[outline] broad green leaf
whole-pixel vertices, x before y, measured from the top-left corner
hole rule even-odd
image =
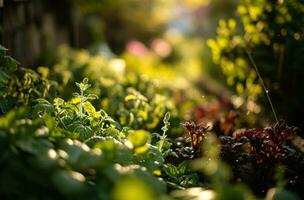
[[[98,148],[102,150],[102,152],[104,152],[106,158],[110,159],[114,159],[118,148],[116,143],[112,140],[110,139],[106,139],[108,140],[101,141],[95,144],[95,148]]]
[[[135,149],[135,153],[138,155],[144,153],[149,149],[149,145],[147,144],[144,145],[136,148]]]
[[[69,125],[69,130],[73,132],[79,133],[79,139],[82,140],[88,139],[91,135],[92,134],[92,130],[90,126],[84,125],[76,121],[76,122],[73,123]]]
[[[55,129],[56,125],[56,121],[55,118],[52,117],[49,113],[45,112],[43,116],[44,121],[49,130],[49,132],[51,132]]]
[[[124,100],[127,101],[136,100],[136,96],[134,95],[127,95]]]
[[[116,200],[156,200],[156,198],[154,195],[152,188],[147,184],[141,180],[137,178],[133,177],[126,177],[119,181],[116,185],[113,192],[113,199]]]
[[[163,169],[166,174],[170,177],[176,179],[177,179],[178,174],[179,176],[179,172],[177,168],[178,167],[173,166],[175,165],[169,164],[165,164],[167,165],[164,165]]]
[[[186,171],[187,167],[187,163],[188,162],[184,161],[178,165],[179,174],[184,174]]]
[[[136,148],[144,146],[148,142],[150,138],[150,134],[146,131],[142,130],[138,130],[133,132],[132,132],[128,135],[127,140],[128,138],[128,142],[129,140],[135,149]]]
[[[88,115],[94,118],[98,118],[100,117],[100,113],[96,112],[96,110],[93,105],[89,102],[88,101],[84,103],[83,106],[84,110],[88,113]]]
[[[54,109],[53,105],[49,104],[41,103],[37,104],[34,106],[34,111],[35,113],[46,112],[51,113],[55,110]]]
[[[75,194],[83,192],[85,188],[85,184],[84,184],[86,179],[85,178],[81,173],[75,171],[65,170],[61,170],[55,172],[52,178],[55,185],[58,190],[65,194]]]
[[[72,98],[70,102],[72,103],[70,104],[79,104],[80,102],[80,98],[79,97],[75,97],[73,98]]]

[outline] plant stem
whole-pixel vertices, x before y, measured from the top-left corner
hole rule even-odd
[[[80,114],[82,117],[83,114],[83,110],[82,112],[83,108],[82,110],[83,98],[83,92],[81,89],[80,93],[81,91],[80,100]]]
[[[252,64],[253,65],[256,72],[260,81],[265,92],[269,103],[271,107],[274,117],[276,122],[278,122],[278,119],[272,102],[269,94],[269,90],[266,87],[264,81],[261,76],[258,69],[256,64],[252,56],[249,51],[249,50],[246,49],[246,52]]]
[[[162,148],[164,143],[165,138],[166,140],[166,135],[164,130],[163,132],[163,135],[161,137],[159,147],[160,152],[162,152]]]

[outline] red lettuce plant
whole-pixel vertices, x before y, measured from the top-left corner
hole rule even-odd
[[[299,130],[295,127],[290,127],[282,120],[281,120],[272,127],[260,128],[255,128],[243,130],[236,133],[235,138],[235,142],[239,142],[245,145],[244,151],[257,158],[257,162],[263,162],[264,159],[269,158],[279,158],[282,153],[282,147],[283,143],[287,140],[287,138],[294,134]]]
[[[182,124],[185,129],[187,129],[189,135],[191,140],[191,145],[194,150],[199,150],[200,147],[202,142],[205,135],[208,131],[209,130],[209,126],[204,126],[200,124],[196,124],[195,122],[191,121],[190,121]]]

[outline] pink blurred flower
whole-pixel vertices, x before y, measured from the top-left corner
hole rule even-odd
[[[127,52],[134,55],[139,56],[143,56],[147,54],[148,53],[148,49],[147,48],[142,42],[134,40],[133,40],[129,42],[128,43],[126,47]]]
[[[151,48],[154,50],[157,55],[164,58],[170,55],[172,51],[171,45],[166,41],[162,39],[156,38],[158,39],[154,39],[151,44]]]

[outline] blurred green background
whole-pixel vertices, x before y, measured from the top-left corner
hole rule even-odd
[[[112,68],[133,71],[158,80],[166,85],[171,85],[186,90],[191,87],[195,87],[203,94],[215,96],[222,102],[228,102],[233,109],[240,111],[244,121],[252,125],[265,125],[275,121],[270,106],[249,56],[252,56],[262,76],[279,118],[284,118],[291,124],[303,127],[302,117],[304,97],[304,73],[303,68],[304,60],[303,56],[304,50],[303,33],[304,25],[304,0],[298,0],[142,0],[62,0],[58,3],[51,0],[1,0],[0,5],[0,40],[2,45],[9,49],[9,54],[18,60],[24,66],[35,69],[41,66],[50,66],[51,71],[59,63],[63,63],[69,49],[78,49],[79,53],[74,54],[76,60],[86,59],[89,54],[115,59],[111,64]]]

